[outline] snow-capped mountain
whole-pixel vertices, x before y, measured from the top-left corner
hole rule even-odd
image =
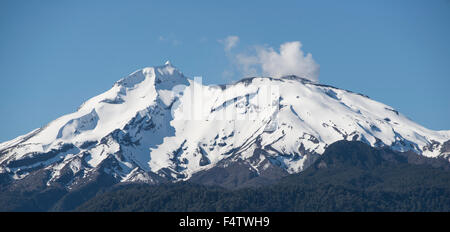
[[[412,151],[422,156],[450,158],[450,131],[432,131],[415,123],[391,107],[373,100],[366,96],[330,86],[319,84],[297,76],[288,76],[280,78],[262,77],[247,78],[226,86],[203,85],[197,80],[189,79],[168,62],[162,66],[141,69],[116,82],[111,89],[83,103],[76,112],[62,116],[43,127],[12,140],[0,144],[0,177],[12,182],[21,180],[39,171],[47,173],[43,178],[47,186],[58,185],[70,189],[87,182],[100,172],[109,175],[117,182],[136,182],[157,183],[161,181],[187,180],[197,173],[216,167],[225,167],[234,163],[241,163],[258,175],[271,168],[276,168],[288,173],[301,172],[320,156],[329,144],[339,140],[359,140],[376,147],[389,147],[397,151]]]

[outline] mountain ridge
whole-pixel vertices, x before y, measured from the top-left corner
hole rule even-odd
[[[169,182],[186,181],[193,177],[198,181],[210,179],[201,175],[211,169],[220,173],[229,166],[245,167],[251,170],[254,176],[267,176],[263,182],[285,175],[301,172],[315,162],[330,144],[339,140],[361,141],[374,147],[385,147],[402,152],[411,151],[426,157],[440,157],[448,160],[450,152],[450,131],[431,131],[413,122],[391,107],[375,101],[362,94],[314,82],[292,75],[281,78],[263,77],[246,78],[226,86],[203,85],[197,80],[190,80],[169,62],[164,65],[140,69],[117,81],[111,89],[84,102],[76,112],[62,116],[43,127],[12,140],[0,144],[0,174],[3,183],[13,183],[23,181],[38,172],[48,173],[41,176],[46,186],[61,186],[69,192],[95,180],[95,176],[108,176],[108,183],[139,182],[154,184]]]

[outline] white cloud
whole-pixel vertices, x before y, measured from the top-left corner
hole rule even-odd
[[[172,39],[172,44],[173,46],[177,46],[181,44],[181,41],[174,39],[173,41]]]
[[[301,49],[302,45],[300,41],[294,41],[292,42],[288,42],[281,44],[279,53],[270,47],[266,47],[256,46],[254,50],[254,54],[246,54],[242,53],[238,54],[234,57],[235,61],[234,61],[243,75],[252,75],[252,76],[260,74],[267,76],[278,77],[289,75],[296,75],[318,83],[318,78],[320,70],[320,66],[314,61],[310,53],[305,54]]]
[[[175,36],[164,36],[160,35],[159,37],[158,35],[158,40],[162,43],[166,43],[167,45],[167,43],[172,45],[175,46],[181,45],[182,42],[174,37]]]
[[[220,40],[218,41],[224,45],[224,50],[228,52],[229,51],[234,47],[236,46],[239,41],[239,37],[237,36],[229,36],[222,40]]]
[[[257,56],[253,56],[244,54],[237,54],[235,57],[235,61],[234,61],[237,65],[240,72],[245,76],[255,76],[260,75],[260,73],[257,69],[257,65],[259,62],[259,60]]]

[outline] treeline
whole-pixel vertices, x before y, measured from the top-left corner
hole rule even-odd
[[[350,189],[342,186],[324,185],[313,188],[296,185],[291,186],[287,185],[276,186],[260,189],[248,189],[231,191],[227,190],[186,183],[155,186],[134,185],[96,197],[79,207],[77,211],[177,211],[289,211],[450,211],[449,189],[439,188],[417,188],[410,192],[378,191],[369,191]]]

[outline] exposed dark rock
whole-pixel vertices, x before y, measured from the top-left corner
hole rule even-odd
[[[58,149],[52,149],[51,151],[43,153],[36,153],[26,154],[22,159],[10,161],[7,165],[8,167],[12,168],[16,168],[24,166],[29,166],[36,163],[48,160],[49,159],[53,158],[59,154],[60,153],[65,152],[76,147],[72,144],[64,144]]]
[[[399,112],[397,110],[388,108],[384,108],[387,110],[393,112],[397,115],[399,115]]]
[[[445,142],[444,142],[441,148],[440,152],[442,153],[446,152],[450,152],[450,140],[449,140]]]
[[[97,144],[97,141],[88,141],[84,142],[81,146],[80,144],[79,148],[84,149],[86,149]]]
[[[208,157],[208,154],[204,150],[203,148],[199,146],[198,148],[201,155],[201,160],[200,158],[199,165],[201,166],[205,166],[210,164],[211,163]]]

